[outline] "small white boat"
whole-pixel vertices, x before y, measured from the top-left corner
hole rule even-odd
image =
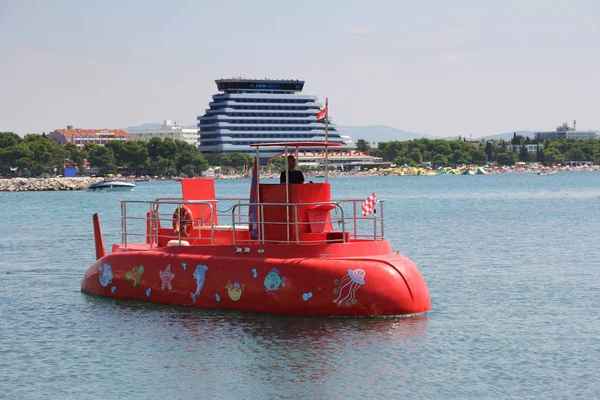
[[[104,181],[94,183],[89,185],[86,189],[93,191],[130,191],[137,186],[133,183],[129,182],[118,181],[112,180]]]
[[[555,171],[551,171],[553,172],[538,172],[537,174],[541,176],[553,175],[557,172]]]

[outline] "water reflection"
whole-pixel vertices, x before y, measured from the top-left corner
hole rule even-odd
[[[280,393],[282,382],[319,386],[323,391],[322,396],[330,397],[328,386],[372,386],[373,380],[407,378],[420,368],[417,361],[427,340],[428,315],[379,318],[320,318],[296,317],[218,310],[209,310],[96,298],[89,298],[88,304],[96,309],[96,323],[112,325],[135,331],[142,349],[154,348],[155,360],[162,368],[175,371],[177,375],[202,374],[203,379],[215,383],[252,387],[259,396],[269,393]]]

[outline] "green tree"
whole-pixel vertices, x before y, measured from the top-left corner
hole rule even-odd
[[[453,151],[452,160],[455,165],[462,165],[467,164],[469,163],[469,159],[465,153],[459,149],[457,149]]]
[[[585,155],[582,149],[580,148],[575,148],[568,152],[565,158],[568,160],[573,161],[585,161],[586,159]]]
[[[401,155],[399,155],[393,160],[396,165],[401,166],[407,165],[412,167],[416,167],[417,165],[414,160],[408,157]]]
[[[211,153],[207,154],[203,154],[204,159],[205,158],[209,165],[214,166],[220,166],[221,164],[221,154]]]
[[[22,141],[21,137],[14,133],[10,132],[0,132],[0,149],[4,149],[18,144]]]
[[[111,150],[113,154],[115,159],[115,163],[117,167],[125,167],[127,161],[123,160],[125,141],[114,140],[112,141],[108,141],[105,145],[106,148]]]
[[[479,149],[476,149],[472,152],[471,157],[471,163],[479,165],[483,165],[487,163],[488,159],[487,155],[484,151]]]
[[[187,146],[182,149],[178,155],[176,163],[178,169],[184,170],[185,174],[189,176],[195,174],[199,174],[204,170],[208,169],[208,163],[201,154],[198,149],[194,146]]]
[[[448,165],[448,161],[446,157],[442,154],[437,154],[433,157],[432,161],[432,165],[435,167],[444,166]]]
[[[29,134],[24,137],[24,141],[32,153],[31,157],[32,161],[32,165],[35,164],[35,171],[32,170],[33,175],[37,176],[44,172],[49,168],[59,168],[63,163],[63,157],[61,157],[62,152],[56,143],[47,139],[44,136],[36,134]]]
[[[370,150],[371,146],[370,146],[369,142],[362,138],[357,140],[356,146],[357,150],[362,151],[360,152],[365,152],[369,150]]]
[[[283,170],[285,169],[286,161],[285,157],[281,156],[277,157],[275,157],[270,160],[270,164],[272,167],[273,168],[277,170]]]
[[[130,172],[134,173],[141,169],[144,169],[149,163],[148,146],[146,142],[135,140],[125,141],[121,149],[121,159],[124,163],[130,170]]]
[[[551,147],[547,149],[544,149],[544,160],[546,164],[550,165],[554,164],[563,163],[565,160],[564,156],[562,155],[560,151],[553,147]]]
[[[253,164],[253,157],[248,154],[244,153],[228,153],[221,158],[222,165],[232,167],[236,169],[239,169],[245,166],[249,166]]]
[[[486,153],[488,160],[488,162],[493,162],[494,158],[493,156],[494,152],[494,147],[491,141],[489,141],[486,143],[485,152]]]
[[[165,138],[160,144],[157,149],[159,156],[170,159],[175,159],[178,151],[178,146],[173,139],[169,138]]]
[[[18,167],[22,171],[30,166],[32,162],[33,153],[25,142],[21,141],[15,144],[2,149],[2,151],[0,154],[0,163],[5,169],[5,173],[8,169],[8,167]]]
[[[147,145],[148,153],[148,154],[151,159],[152,160],[156,160],[160,155],[159,149],[161,146],[163,141],[162,139],[157,137],[152,137],[148,142],[148,147]]]
[[[87,151],[89,155],[89,161],[92,167],[96,167],[99,168],[101,174],[116,173],[116,164],[114,155],[111,149],[104,146],[93,144],[86,144],[85,146]]]
[[[408,153],[407,157],[412,160],[413,160],[416,165],[419,165],[423,163],[423,158],[421,152],[422,151],[418,148],[414,148]]]
[[[156,160],[151,164],[150,168],[153,175],[157,175],[172,176],[177,174],[177,169],[174,160],[165,158],[158,156]]]
[[[526,162],[530,161],[530,156],[528,151],[523,142],[520,146],[519,151],[519,155],[518,157],[520,162]]]
[[[517,155],[511,151],[504,151],[506,152],[501,152],[496,155],[496,163],[500,165],[515,165],[518,159]]]

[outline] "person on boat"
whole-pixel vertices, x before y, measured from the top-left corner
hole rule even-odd
[[[305,180],[303,174],[300,170],[296,170],[296,160],[294,155],[289,155],[287,159],[288,166],[289,182],[291,184],[302,184]],[[286,183],[286,172],[285,170],[281,172],[280,179],[280,183]]]

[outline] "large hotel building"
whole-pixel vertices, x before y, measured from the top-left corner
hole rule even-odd
[[[325,105],[317,101],[317,96],[301,94],[305,81],[293,80],[220,79],[215,81],[220,92],[213,95],[213,99],[204,115],[198,117],[199,148],[204,154],[217,153],[247,153],[254,154],[255,150],[248,145],[255,143],[288,142],[298,141],[311,142],[325,142],[325,121],[316,121],[316,116]],[[334,149],[347,150],[354,149],[355,145],[349,138],[340,136],[334,124],[329,121],[328,128],[328,141],[341,143],[345,146]],[[283,147],[261,147],[261,162],[283,151]]]

